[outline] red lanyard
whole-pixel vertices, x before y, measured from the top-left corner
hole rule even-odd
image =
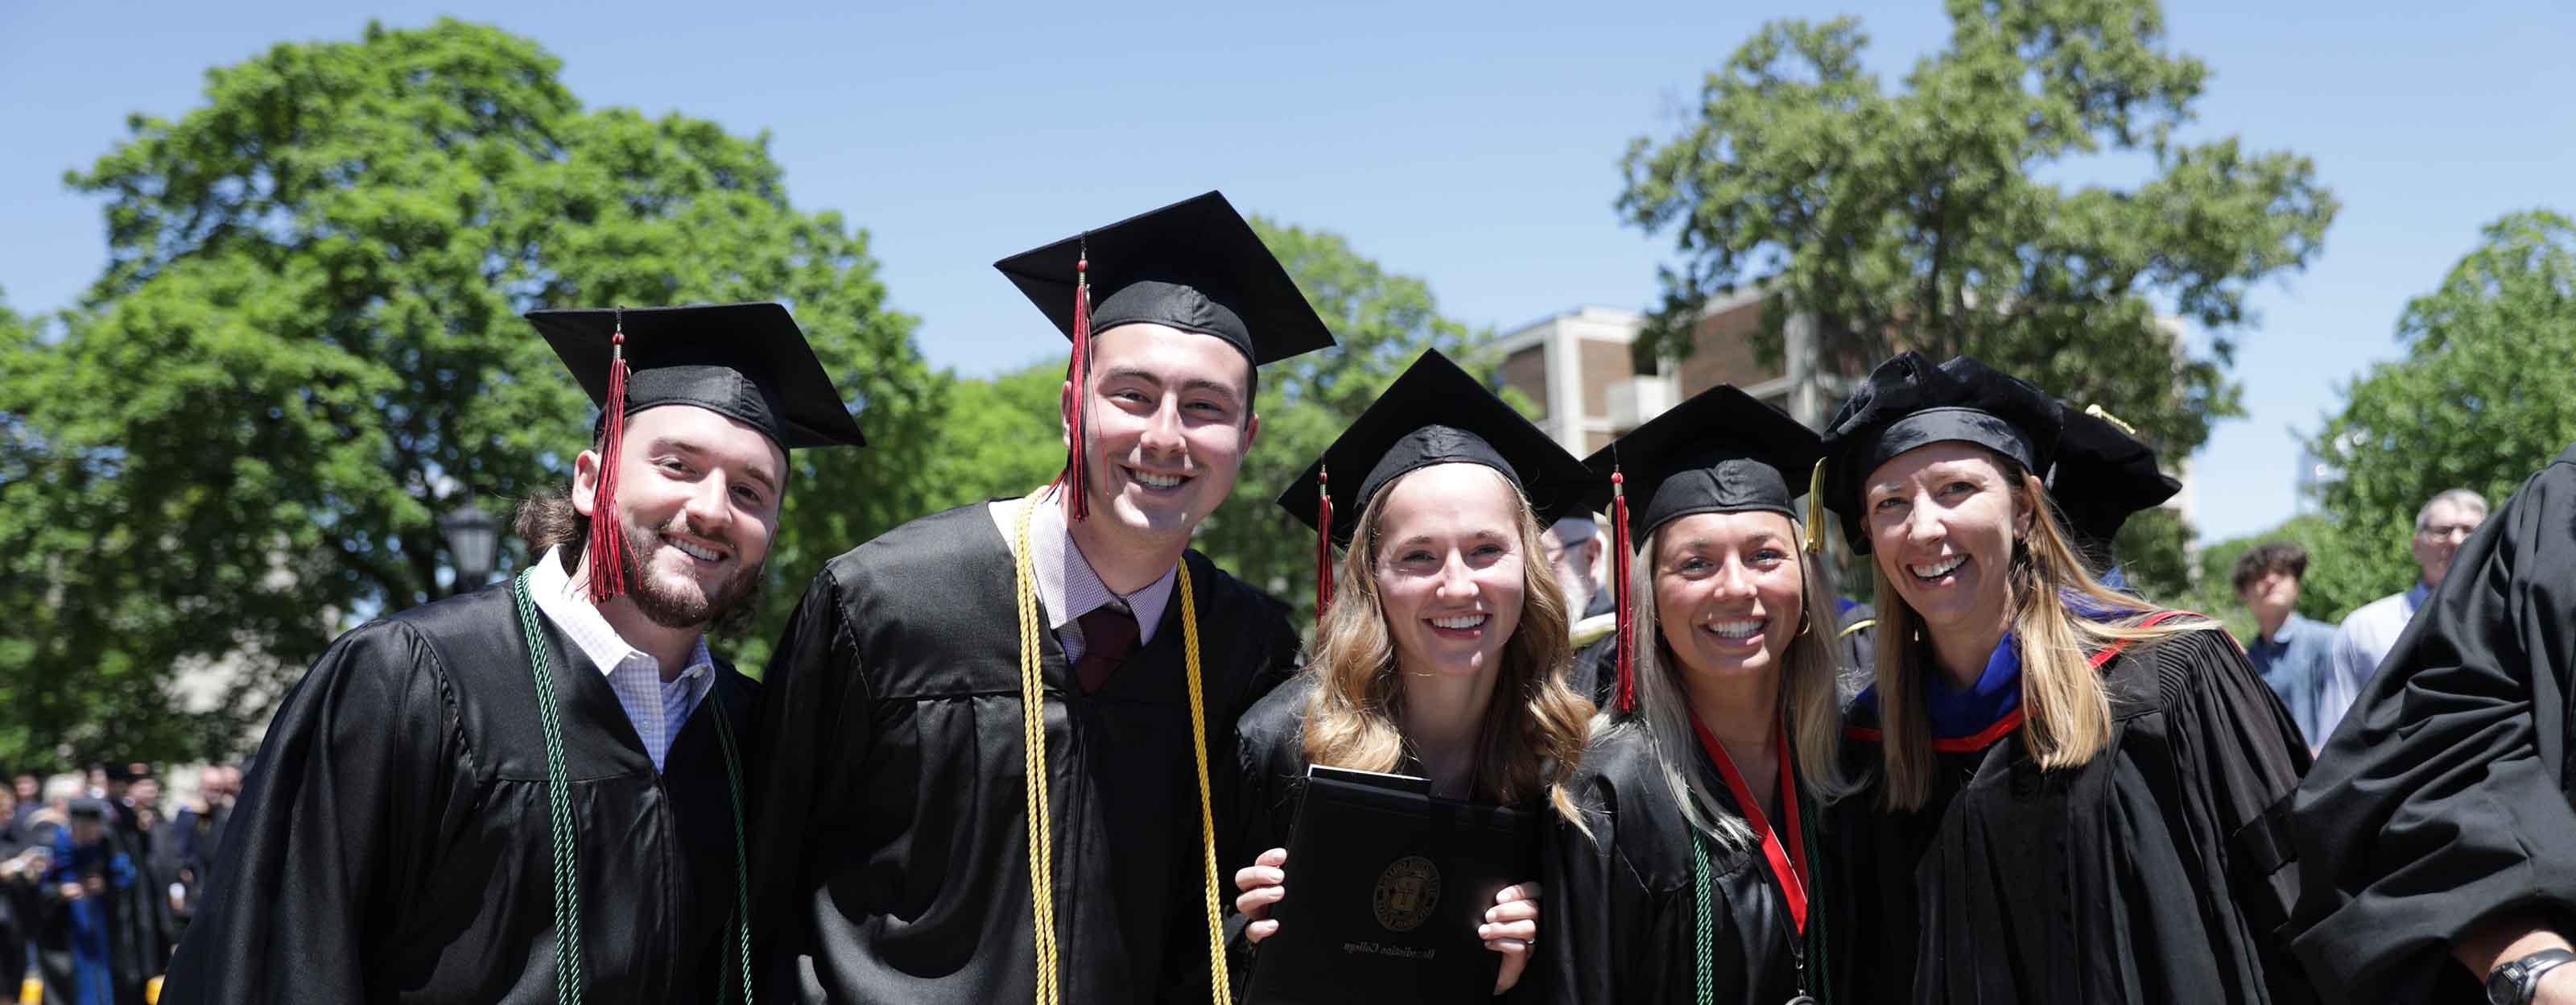
[[[1786,849],[1731,759],[1692,710],[1691,723],[1702,749],[1714,762],[1754,834],[1760,842],[1775,881],[1785,897],[1794,923],[1802,933],[1807,914],[1806,880],[1810,872],[1804,851],[1794,775],[1789,754],[1782,748],[1779,758],[1779,795],[1787,829]],[[1774,744],[1785,736],[1785,730],[1775,721]]]

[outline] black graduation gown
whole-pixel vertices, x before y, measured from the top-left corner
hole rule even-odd
[[[395,614],[342,635],[286,698],[261,746],[229,825],[215,879],[177,952],[162,1005],[258,1002],[553,1003],[557,994],[547,771],[536,692],[508,583]],[[727,949],[736,899],[735,831],[715,713],[742,731],[749,723],[757,685],[719,661],[713,686],[676,735],[659,776],[602,672],[540,615],[556,692],[576,826],[585,996],[587,1001],[713,1003],[738,968]]]
[[[2479,982],[2449,956],[2450,945],[2491,915],[2517,906],[2554,919],[2560,933],[2576,933],[2576,759],[2567,734],[2576,711],[2576,500],[2576,447],[2536,473],[2460,547],[2445,578],[2384,659],[2299,789],[2292,827],[2305,892],[2289,932],[2295,950],[2332,1001],[2479,1001]]]
[[[1939,753],[1934,793],[1919,812],[1882,812],[1875,705],[1855,705],[1845,749],[1847,769],[1873,781],[1828,811],[1826,902],[1836,905],[1828,925],[1840,1002],[1999,1002],[2270,1003],[2314,1001],[2314,993],[2273,933],[2295,898],[2295,879],[2278,826],[2282,808],[2309,761],[2304,741],[2280,704],[2223,631],[2187,632],[2113,657],[2102,669],[2113,691],[2114,733],[2106,749],[2082,767],[2043,773],[2027,755],[2019,729],[1979,748]]]
[[[1697,884],[1694,875],[1691,828],[1655,764],[1644,732],[1624,723],[1594,737],[1574,791],[1593,834],[1587,836],[1559,818],[1546,836],[1545,927],[1540,945],[1550,975],[1548,1001],[1561,1004],[1693,1002],[1698,976]],[[1797,994],[1798,958],[1806,942],[1760,848],[1730,850],[1710,840],[1710,971],[1715,1002],[1781,1005]],[[1730,791],[1721,786],[1712,793],[1729,810],[1740,812]],[[1802,801],[1801,820],[1812,829],[1816,809]],[[1822,967],[1811,967],[1811,985],[1822,980]],[[1821,920],[1811,905],[1810,925]]]
[[[1613,709],[1617,694],[1615,632],[1577,650],[1568,668],[1567,684],[1578,694],[1592,700],[1598,709]]]
[[[920,1005],[1030,1001],[1035,977],[1014,561],[983,502],[915,520],[830,561],[801,600],[766,674],[755,798],[755,934],[765,1002],[797,999]],[[1061,998],[1070,1004],[1206,1000],[1208,975],[1200,819],[1177,583],[1156,633],[1093,694],[1080,690],[1051,631],[1040,631]],[[1183,568],[1195,585],[1214,814],[1222,836],[1234,791],[1228,759],[1236,716],[1293,667],[1298,641],[1274,604],[1190,551]]]

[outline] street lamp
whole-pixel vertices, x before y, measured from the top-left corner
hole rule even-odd
[[[478,507],[470,499],[439,520],[438,525],[447,542],[454,560],[455,578],[451,591],[459,593],[482,585],[492,572],[500,528],[499,521]]]

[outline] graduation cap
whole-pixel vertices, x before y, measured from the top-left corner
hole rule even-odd
[[[2055,459],[2063,419],[2058,401],[2030,384],[1969,357],[1956,357],[1935,367],[1922,355],[1908,350],[1880,365],[1837,413],[1824,435],[1825,458],[1818,472],[1825,504],[1841,517],[1846,538],[1854,554],[1868,554],[1871,548],[1862,509],[1862,481],[1885,461],[1919,447],[1940,442],[1967,442],[2010,458],[2030,472],[2046,473]]]
[[[1074,343],[1067,377],[1079,388],[1087,387],[1091,335],[1126,324],[1151,323],[1214,337],[1238,350],[1256,367],[1334,344],[1331,333],[1277,259],[1220,192],[1210,192],[997,261],[994,265]],[[1085,440],[1084,409],[1078,409],[1063,480],[1072,498],[1071,519],[1078,521],[1088,515],[1081,454]]]
[[[2095,404],[2080,411],[2061,403],[2064,422],[2056,459],[2044,481],[2079,550],[2098,564],[2108,565],[2111,541],[2131,515],[2165,503],[2180,491],[2182,482],[2160,471],[2154,450],[2135,436],[2135,429]]]
[[[689,405],[722,414],[759,430],[782,449],[864,444],[864,435],[787,309],[776,303],[727,304],[631,308],[538,310],[526,313],[596,405],[600,405],[602,469],[593,513],[614,513],[617,464],[626,417],[644,409],[666,405]],[[624,542],[614,519],[594,519],[587,547],[592,600],[602,602],[624,592],[621,561]]]
[[[66,810],[68,818],[74,820],[88,820],[102,822],[109,816],[110,808],[107,800],[91,798],[80,798],[67,801]]]
[[[1444,463],[1475,463],[1494,469],[1531,501],[1536,520],[1543,526],[1574,513],[1596,508],[1601,488],[1580,462],[1543,431],[1437,350],[1427,350],[1401,375],[1277,498],[1277,503],[1317,531],[1318,616],[1331,601],[1331,544],[1350,546],[1364,508],[1389,482],[1416,469]],[[1328,470],[1337,467],[1345,472],[1344,482],[1330,482]]]
[[[1700,513],[1764,511],[1795,518],[1794,500],[1808,491],[1791,480],[1801,474],[1811,474],[1823,452],[1821,439],[1804,425],[1732,385],[1720,385],[1699,393],[1632,430],[1583,461],[1591,473],[1613,485],[1613,587],[1616,598],[1618,706],[1623,712],[1635,708],[1631,645],[1632,601],[1629,583],[1634,544],[1675,519]],[[1815,515],[1810,513],[1808,531],[1811,552],[1820,542]],[[1643,508],[1627,504],[1632,489]]]

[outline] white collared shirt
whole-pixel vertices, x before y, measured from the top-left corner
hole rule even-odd
[[[530,596],[536,607],[600,669],[638,734],[657,772],[663,769],[670,744],[689,715],[711,687],[714,675],[711,655],[702,636],[696,641],[687,666],[672,682],[662,682],[658,660],[628,644],[581,591],[581,585],[563,570],[559,547],[548,551],[530,570]]]
[[[1079,660],[1086,648],[1077,621],[1083,615],[1114,600],[1124,602],[1137,620],[1139,649],[1152,641],[1176,583],[1178,565],[1142,589],[1122,595],[1110,590],[1083,557],[1065,522],[1062,508],[1051,495],[1041,495],[1030,523],[1030,541],[1039,602],[1070,664]],[[987,509],[1013,555],[1017,556],[1018,523],[1025,499],[1010,499],[990,501]]]

